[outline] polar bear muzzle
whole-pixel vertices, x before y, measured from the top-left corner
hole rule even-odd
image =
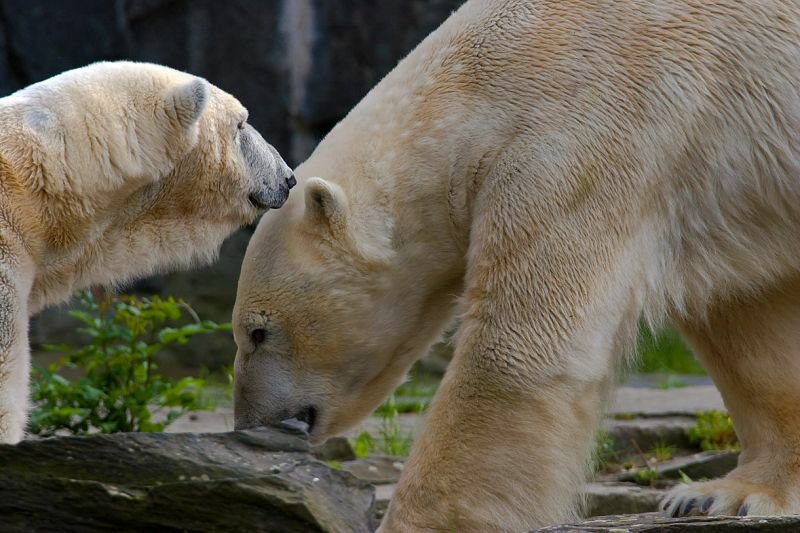
[[[251,125],[245,123],[240,132],[240,148],[248,169],[257,188],[249,194],[248,198],[251,204],[258,209],[262,210],[280,208],[288,198],[289,190],[296,184],[296,180],[291,170],[278,153]]]

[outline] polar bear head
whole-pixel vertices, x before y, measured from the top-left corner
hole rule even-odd
[[[46,260],[35,286],[49,304],[90,283],[115,283],[162,269],[213,259],[223,239],[239,226],[252,222],[267,209],[281,207],[294,183],[294,176],[278,154],[248,123],[248,111],[232,96],[200,78],[165,67],[145,63],[107,62],[72,70],[26,88],[0,100],[0,151],[21,179],[43,224]]]
[[[265,214],[250,242],[241,271],[233,321],[238,350],[235,365],[235,427],[246,428],[295,419],[309,426],[312,442],[321,442],[352,427],[371,412],[403,380],[412,364],[435,341],[450,321],[463,276],[456,263],[464,257],[449,233],[448,210],[435,202],[446,201],[446,194],[433,194],[421,179],[419,185],[397,186],[393,173],[421,176],[425,167],[414,163],[407,152],[399,154],[402,164],[374,158],[374,154],[388,154],[389,150],[367,150],[368,141],[339,132],[367,131],[349,124],[330,135],[296,172],[300,179],[299,189],[281,210]]]

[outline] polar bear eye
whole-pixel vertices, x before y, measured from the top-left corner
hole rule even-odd
[[[242,121],[237,124],[237,129],[241,131],[242,130],[243,130],[245,126],[245,122],[243,121]]]

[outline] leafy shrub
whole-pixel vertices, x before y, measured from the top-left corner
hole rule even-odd
[[[698,413],[695,425],[688,430],[688,436],[691,442],[699,445],[702,450],[739,450],[739,443],[732,424],[731,418],[726,414],[717,410],[711,410]]]
[[[148,298],[106,296],[98,302],[86,291],[80,295],[80,308],[69,312],[85,326],[79,330],[89,337],[85,346],[47,345],[44,349],[64,353],[63,357],[46,368],[34,368],[32,375],[32,398],[36,407],[31,414],[29,428],[32,433],[47,436],[63,430],[76,434],[99,431],[105,433],[128,431],[161,431],[183,412],[214,408],[201,394],[205,384],[203,380],[189,377],[174,381],[159,374],[153,357],[172,344],[184,344],[195,335],[230,330],[230,325],[201,320],[185,302],[171,298],[163,299],[156,296]],[[81,376],[71,381],[60,374],[65,369],[76,369]],[[166,411],[162,421],[153,421],[153,409]],[[184,313],[192,319],[187,324]]]

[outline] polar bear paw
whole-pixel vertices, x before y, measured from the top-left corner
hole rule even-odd
[[[727,478],[705,482],[698,482],[680,485],[672,489],[662,501],[661,508],[667,517],[677,517],[703,515],[745,516],[750,515],[761,516],[795,514],[800,513],[797,503],[789,505],[783,491],[769,485],[749,482],[737,479]]]

